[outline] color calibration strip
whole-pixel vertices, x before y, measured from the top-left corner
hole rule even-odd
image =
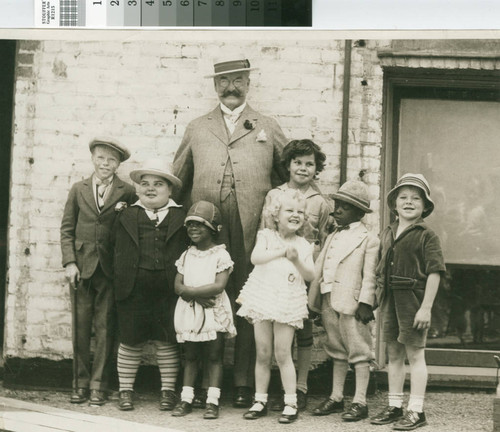
[[[211,27],[218,26],[231,27],[235,26],[246,27],[312,27],[312,0],[34,0],[35,27],[77,27],[98,28],[121,27],[163,27],[196,26]]]

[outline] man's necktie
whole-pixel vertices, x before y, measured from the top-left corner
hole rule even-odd
[[[110,181],[108,180],[104,180],[96,179],[96,190],[97,206],[99,210],[100,211],[101,211],[104,205],[104,199],[108,186],[109,188]]]

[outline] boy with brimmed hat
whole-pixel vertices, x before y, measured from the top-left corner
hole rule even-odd
[[[367,187],[362,181],[351,180],[344,183],[332,197],[335,202],[333,216],[337,225],[326,241],[325,245],[316,262],[316,276],[309,289],[309,307],[322,315],[322,321],[328,338],[324,346],[326,353],[333,358],[333,386],[331,395],[313,410],[312,414],[317,416],[343,412],[342,417],[343,421],[358,421],[368,417],[368,410],[366,396],[370,375],[369,364],[373,360],[371,322],[374,318],[373,309],[375,302],[375,270],[377,262],[379,242],[376,236],[370,233],[361,220],[366,213],[371,213]],[[344,412],[344,399],[343,390],[349,364],[354,365],[356,380],[356,390],[351,406]]]
[[[169,165],[157,157],[144,162],[139,169],[132,170],[129,175],[136,185],[139,200],[121,212],[116,221],[113,234],[114,270],[114,291],[117,309],[120,340],[117,360],[119,383],[119,410],[130,410],[134,409],[133,388],[137,371],[141,361],[143,347],[149,341],[153,341],[156,347],[156,356],[161,378],[160,410],[172,410],[179,399],[174,391],[179,367],[179,353],[173,321],[177,296],[174,289],[174,283],[176,272],[175,262],[188,245],[188,240],[184,224],[185,213],[181,206],[170,198],[172,191],[181,187],[183,183],[173,174]]]
[[[380,306],[380,318],[382,322],[382,334],[387,346],[389,361],[389,405],[370,420],[372,424],[387,424],[395,422],[393,430],[412,430],[427,424],[423,408],[427,377],[425,354],[426,339],[431,320],[431,310],[438,288],[441,274],[446,270],[438,236],[425,223],[423,219],[431,214],[434,208],[434,204],[431,198],[429,184],[423,175],[409,173],[402,176],[387,196],[387,203],[391,211],[398,216],[396,220],[381,233],[380,261],[377,270],[377,299]],[[409,360],[411,379],[411,391],[407,412],[403,415],[402,407],[406,356]]]
[[[73,185],[69,193],[64,210],[60,231],[61,237],[62,263],[65,268],[67,279],[70,285],[73,310],[74,380],[70,403],[84,403],[90,398],[90,405],[102,405],[106,401],[111,369],[115,329],[114,305],[112,285],[112,256],[110,252],[110,235],[116,215],[115,206],[119,203],[130,204],[136,200],[135,189],[131,185],[122,181],[116,174],[119,165],[131,156],[127,148],[115,139],[100,137],[92,140],[89,144],[94,172],[90,177]],[[94,324],[96,341],[92,365],[90,361],[90,349],[92,324]]]

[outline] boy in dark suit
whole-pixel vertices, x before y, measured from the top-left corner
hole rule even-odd
[[[60,233],[61,237],[62,263],[66,270],[66,277],[69,282],[76,313],[73,319],[77,337],[73,340],[76,356],[71,403],[84,403],[90,398],[90,405],[101,405],[105,403],[109,377],[115,327],[113,291],[112,286],[112,256],[110,248],[110,234],[116,215],[115,207],[121,202],[134,203],[136,196],[134,187],[120,180],[115,173],[120,163],[130,158],[130,153],[122,144],[107,138],[99,138],[91,141],[89,147],[92,155],[91,159],[95,170],[91,177],[76,183],[71,188],[64,210]],[[90,363],[90,347],[92,324],[94,320],[96,345],[92,367]]]

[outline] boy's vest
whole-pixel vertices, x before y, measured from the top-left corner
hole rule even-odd
[[[168,214],[158,226],[155,226],[154,221],[150,220],[145,211],[141,209],[138,216],[138,228],[140,252],[139,268],[149,270],[161,270],[165,269],[164,254],[168,225],[167,219],[169,219]]]

